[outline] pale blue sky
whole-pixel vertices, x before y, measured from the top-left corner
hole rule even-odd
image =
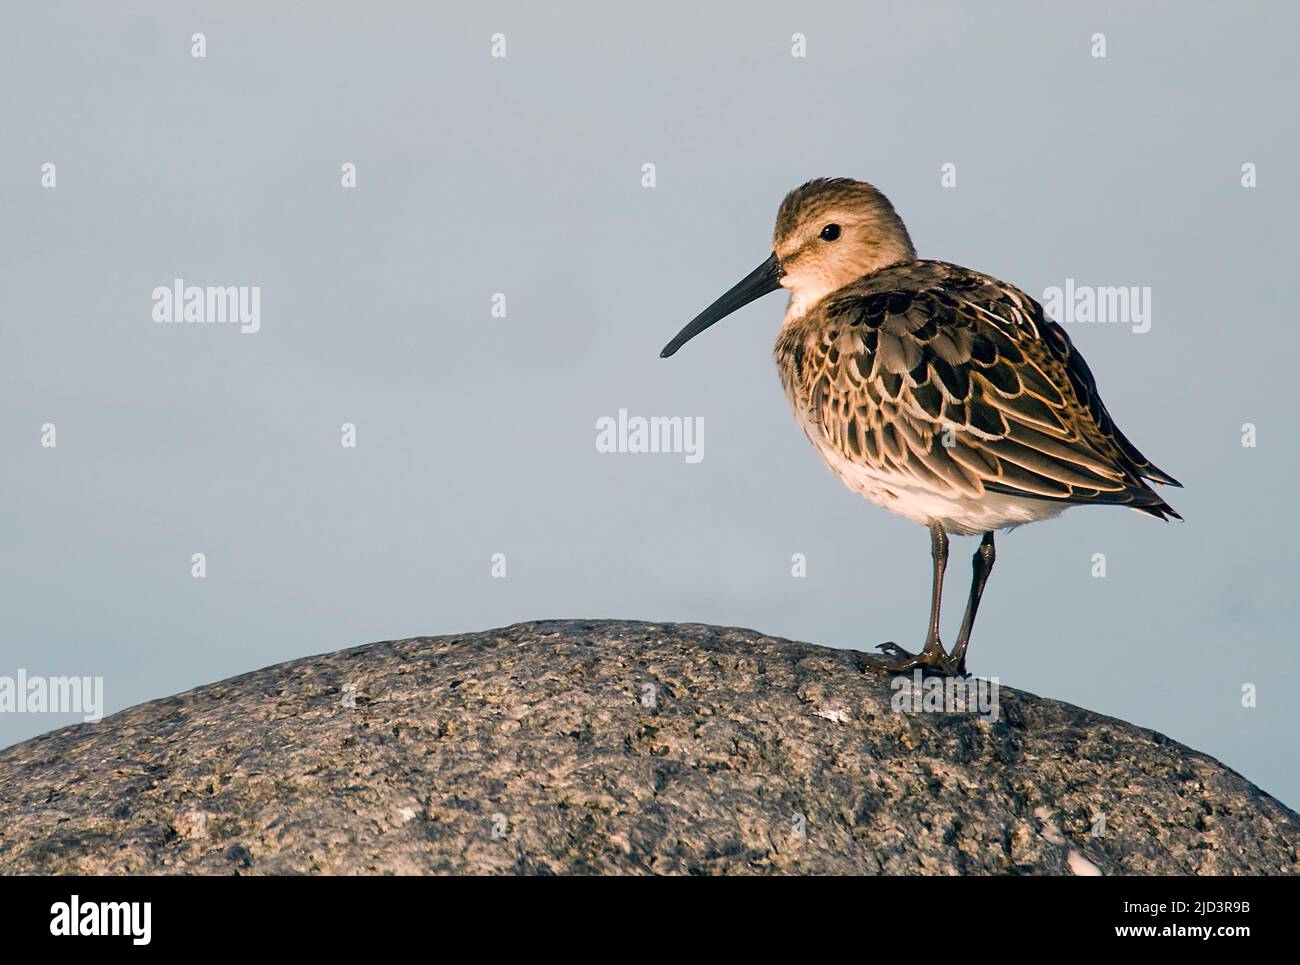
[[[973,671],[1160,730],[1223,761],[1294,807],[1299,805],[1294,484],[1295,272],[1298,227],[1295,7],[1287,4],[814,4],[761,12],[753,4],[535,5],[86,3],[48,3],[12,9],[0,34],[0,202],[5,216],[0,368],[3,516],[0,552],[0,673],[103,674],[109,711],[282,660],[380,639],[474,630],[542,617],[619,617],[735,624],[808,641],[867,649],[886,638],[916,644],[923,633],[930,561],[925,531],[855,497],[824,468],[792,420],[769,355],[784,303],[770,295],[662,362],[657,350],[696,312],[766,256],[777,203],[808,177],[843,174],[873,181],[895,202],[921,252],[1001,276],[1034,294],[1063,283],[1151,286],[1152,330],[1139,336],[1123,326],[1071,326],[1114,416],[1138,446],[1188,486],[1167,496],[1188,522],[1168,525],[1121,510],[1087,507],[1003,537],[971,651]],[[178,276],[196,284],[261,286],[261,332],[154,324],[150,292]],[[595,421],[618,413],[703,417],[705,457],[597,453]],[[973,540],[955,540],[945,629],[954,634]],[[67,723],[64,717],[0,714],[0,745]],[[207,553],[209,577],[190,578],[191,553]],[[58,449],[38,445],[43,422],[58,424]],[[358,188],[338,186],[343,162],[358,165]],[[358,448],[339,446],[341,423],[358,425]],[[193,32],[207,34],[207,59],[189,56]],[[507,58],[488,56],[492,33],[507,35]],[[807,579],[790,577],[791,554],[807,555]],[[42,163],[57,164],[57,188],[40,187]],[[506,553],[508,578],[491,578],[491,555]],[[1258,165],[1258,188],[1240,186],[1244,162]],[[792,33],[807,35],[807,58],[790,57]],[[507,318],[490,316],[492,293],[507,294]],[[957,164],[957,188],[940,187],[943,163]],[[1244,422],[1258,425],[1258,447],[1240,446]],[[656,164],[657,187],[641,188],[642,163]],[[1107,58],[1089,55],[1095,32],[1107,35]],[[1093,553],[1106,554],[1107,578],[1091,577]],[[1257,685],[1257,707],[1241,707],[1244,683]]]

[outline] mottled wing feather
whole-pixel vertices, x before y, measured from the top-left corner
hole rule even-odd
[[[790,354],[787,377],[830,446],[850,461],[940,492],[977,497],[986,491],[1075,503],[1108,503],[1132,506],[1158,516],[1176,515],[1143,480],[1178,485],[1143,456],[1120,432],[1099,398],[1093,376],[1063,330],[1024,292],[986,276],[943,262],[920,262],[880,272],[827,298],[810,324],[793,327],[777,350]]]

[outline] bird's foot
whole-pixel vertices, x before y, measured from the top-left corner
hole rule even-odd
[[[918,668],[932,670],[948,676],[967,676],[964,665],[964,658],[959,665],[952,660],[937,640],[927,641],[921,653],[913,654],[891,641],[878,645],[878,649],[898,659],[885,662],[886,669],[896,672],[904,672]]]

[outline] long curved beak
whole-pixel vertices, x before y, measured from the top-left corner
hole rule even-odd
[[[784,271],[774,253],[738,283],[721,296],[680,331],[661,351],[661,359],[674,355],[683,344],[737,310],[762,296],[778,289]]]

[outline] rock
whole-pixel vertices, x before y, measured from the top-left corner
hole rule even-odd
[[[900,693],[871,657],[722,627],[558,620],[479,633],[380,643],[285,663],[123,711],[98,723],[68,727],[0,751],[0,871],[11,873],[799,873],[1272,874],[1300,872],[1300,817],[1229,769],[1157,733],[1059,702],[1001,687],[996,713],[901,711],[890,706]]]

